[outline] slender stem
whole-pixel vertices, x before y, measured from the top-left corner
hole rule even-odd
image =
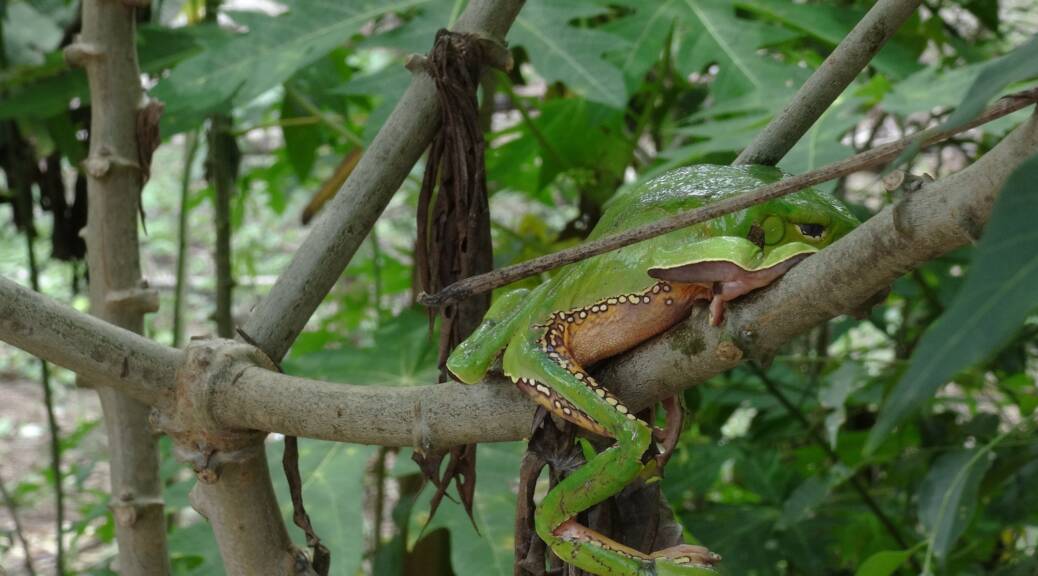
[[[238,149],[232,132],[234,120],[227,114],[218,113],[211,116],[208,138],[208,163],[210,183],[214,190],[215,223],[216,241],[215,247],[216,289],[216,309],[214,315],[217,327],[217,335],[223,338],[234,338],[233,304],[232,239],[230,206],[237,178]],[[205,0],[205,22],[216,23],[221,0]]]
[[[232,239],[230,206],[236,183],[233,137],[229,134],[232,123],[230,116],[223,114],[215,114],[210,117],[208,159],[210,182],[214,190],[215,224],[216,237],[215,252],[216,284],[216,309],[214,315],[217,327],[217,335],[225,339],[234,337],[233,304]]]
[[[234,129],[231,134],[236,137],[245,135],[252,131],[262,129],[276,127],[285,127],[304,126],[318,124],[322,123],[324,119],[318,116],[302,116],[298,117],[273,119],[266,121],[260,122],[244,127]]]
[[[383,519],[386,491],[386,464],[389,448],[385,447],[379,448],[375,462],[374,478],[376,491],[374,497],[373,526],[373,538],[371,552],[371,559],[377,559],[382,542]]]
[[[946,139],[953,134],[970,129],[1021,109],[1038,100],[1038,88],[1033,88],[1005,97],[968,124],[948,130],[928,130],[915,135],[868,151],[803,174],[786,178],[748,192],[617,234],[541,257],[465,279],[450,285],[434,295],[424,294],[419,297],[419,302],[427,306],[436,307],[509,284],[518,280],[689,226],[703,222],[796,192],[802,189],[865,169],[885,164],[913,145],[926,146]]]
[[[511,79],[504,74],[498,73],[497,75],[503,80],[500,84],[508,97],[512,105],[519,113],[524,123],[534,138],[547,155],[556,163],[560,165],[567,164],[556,150],[548,138],[545,137],[536,124],[530,114],[525,105],[520,98],[515,92]]]
[[[847,35],[791,99],[787,107],[765,127],[735,160],[734,164],[757,164],[776,165],[829,107],[897,30],[918,8],[921,0],[879,0]]]
[[[56,574],[60,575],[64,574],[65,560],[65,551],[63,535],[65,511],[64,504],[63,475],[60,428],[55,414],[53,392],[50,379],[49,364],[41,358],[40,363],[41,376],[40,378],[50,437],[51,467],[53,478],[55,501],[56,555]],[[39,271],[34,252],[33,241],[35,234],[31,218],[31,207],[29,207],[30,218],[27,222],[25,234],[31,285],[34,291],[41,293],[39,278]]]
[[[188,218],[191,177],[193,164],[198,151],[199,135],[197,130],[193,130],[186,135],[185,146],[185,154],[181,180],[180,201],[177,236],[178,240],[177,249],[176,276],[174,293],[173,314],[173,347],[179,347],[183,341],[184,330],[183,311],[186,294],[189,281],[186,272],[186,265],[189,240],[189,229]]]
[[[342,122],[338,116],[324,112],[319,106],[306,96],[290,86],[285,86],[286,93],[302,107],[306,111],[354,145],[364,149],[366,143]]]
[[[15,499],[7,489],[1,477],[0,480],[0,494],[8,511],[11,516],[14,527],[15,535],[23,550],[25,569],[30,576],[34,576],[37,574],[32,561],[32,553],[23,528],[18,511],[18,505]]]

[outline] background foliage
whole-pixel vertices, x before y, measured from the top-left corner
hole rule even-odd
[[[767,368],[743,366],[686,392],[692,417],[663,482],[664,491],[691,538],[724,555],[725,574],[1029,574],[1038,572],[1038,443],[1034,436],[1038,364],[1033,186],[1038,166],[1032,159],[1010,183],[980,244],[940,258],[901,278],[864,320],[840,318],[789,345]],[[517,65],[510,74],[493,73],[483,88],[491,147],[487,156],[497,266],[511,264],[580,241],[617,188],[680,164],[731,162],[870,6],[858,0],[736,0],[528,0],[509,37]],[[177,241],[187,234],[187,334],[212,333],[212,189],[206,184],[204,154],[187,153],[211,113],[230,113],[243,158],[233,213],[237,317],[240,321],[262,296],[307,231],[298,216],[319,190],[338,188],[341,160],[370,142],[409,80],[401,63],[408,52],[426,52],[437,29],[449,25],[465,5],[459,0],[233,2],[222,7],[218,24],[205,23],[201,0],[157,0],[139,16],[139,58],[151,95],[166,103],[160,147],[144,197],[149,234],[142,236],[146,276],[162,290],[162,310],[148,319],[150,336],[171,342]],[[474,528],[459,506],[447,501],[428,525],[428,505],[407,452],[303,441],[301,459],[310,514],[333,550],[334,574],[511,574],[514,495],[520,444],[481,446]],[[928,0],[780,165],[791,173],[803,172],[944,120],[976,82],[962,114],[1036,74],[1038,8],[1032,0]],[[435,380],[435,353],[423,313],[412,306],[412,260],[417,173],[408,180],[284,364],[286,372],[331,380],[406,386]],[[24,142],[36,159],[56,158],[70,199],[89,133],[86,76],[65,64],[59,51],[78,27],[75,1],[14,0],[0,4],[3,25],[0,115],[7,150]],[[63,473],[73,518],[62,528],[78,573],[108,574],[114,534],[106,503],[97,410],[61,371],[57,387],[67,458]],[[186,504],[191,483],[165,448],[172,550],[177,574],[218,574],[220,561],[210,532]],[[33,220],[41,266],[44,292],[84,307],[82,264],[58,261],[58,232],[69,225],[37,187]],[[24,466],[0,465],[2,478],[29,519],[38,563],[46,564],[52,535],[31,523],[51,506],[46,463],[31,452]],[[1023,111],[914,157],[907,170],[941,177],[981,155],[1027,114]],[[828,185],[865,218],[893,201],[875,174],[860,174]],[[0,227],[0,268],[7,277],[27,279],[24,224]],[[29,421],[12,406],[0,412],[4,457],[33,438]],[[29,359],[3,348],[4,380],[34,378]],[[0,554],[8,571],[21,569],[12,526],[0,522]],[[893,522],[885,527],[860,487]],[[0,199],[15,206],[4,176]],[[279,462],[281,443],[270,442],[271,461]],[[189,215],[186,229],[176,227],[181,209]],[[286,503],[281,473],[272,469]]]

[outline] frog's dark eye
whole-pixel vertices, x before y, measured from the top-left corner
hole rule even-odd
[[[797,224],[798,229],[802,235],[816,240],[821,238],[825,232],[825,226],[818,224]]]

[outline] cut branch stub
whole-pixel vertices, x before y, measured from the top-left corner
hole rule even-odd
[[[246,368],[257,366],[272,370],[276,368],[267,356],[252,346],[232,340],[213,339],[192,341],[185,351],[185,360],[178,370],[172,398],[165,399],[152,413],[152,425],[156,430],[167,434],[173,439],[177,458],[191,466],[200,481],[207,483],[217,482],[221,466],[228,462],[238,462],[252,458],[262,450],[266,431],[223,428],[212,414],[213,398],[222,386],[231,386]]]

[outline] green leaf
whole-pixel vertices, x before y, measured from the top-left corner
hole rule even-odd
[[[706,72],[711,65],[718,65],[717,76],[711,84],[711,93],[718,102],[749,93],[767,94],[767,101],[779,106],[785,101],[783,94],[796,88],[807,75],[807,70],[777,61],[768,55],[758,54],[758,48],[795,38],[797,33],[762,22],[737,17],[733,4],[723,0],[669,0],[658,4],[628,0],[624,5],[634,10],[632,15],[611,24],[607,29],[626,38],[631,46],[619,46],[613,50],[630,85],[635,85],[656,62],[671,26],[674,27],[674,64],[686,76]]]
[[[18,89],[0,102],[0,119],[15,117],[20,118],[46,118],[65,112],[75,98],[84,106],[91,101],[86,76],[82,69],[68,67],[59,53],[53,55],[47,60],[55,60],[42,66],[38,75],[32,75],[30,81],[24,83],[5,80],[3,86]],[[226,35],[223,31],[213,26],[197,26],[173,29],[144,26],[138,30],[138,55],[142,73],[156,75],[167,67],[200,51],[205,44]]]
[[[164,135],[189,128],[206,114],[224,107],[245,104],[264,92],[283,83],[301,68],[316,61],[360,31],[361,27],[380,15],[421,5],[429,0],[395,0],[388,2],[361,1],[349,2],[291,0],[284,3],[289,11],[274,17],[245,12],[233,12],[234,19],[248,27],[248,31],[211,45],[203,52],[179,64],[152,92],[155,96],[168,104],[162,120]]]
[[[480,533],[475,532],[472,523],[459,503],[445,498],[424,532],[429,532],[445,526],[451,533],[451,559],[454,572],[459,575],[478,574],[482,576],[512,576],[514,569],[514,542],[516,494],[516,479],[525,444],[520,442],[480,444],[477,459],[477,482],[473,507],[474,518]],[[428,518],[428,502],[432,492],[431,485],[422,494],[414,508],[410,533],[415,538]]]
[[[303,439],[299,439],[299,467],[303,483],[304,504],[317,534],[331,551],[331,574],[355,574],[360,566],[364,550],[364,478],[375,447]],[[268,457],[276,494],[281,506],[283,517],[293,535],[293,541],[304,542],[305,537],[292,521],[292,507],[286,479],[282,467],[283,443],[270,443],[268,447]]]
[[[560,174],[575,170],[589,171],[609,183],[619,181],[630,157],[632,144],[624,135],[624,114],[619,110],[581,98],[560,98],[541,104],[539,115],[509,131],[521,136],[489,151],[487,165],[488,178],[499,186],[524,191],[535,197]],[[537,172],[537,178],[528,178],[531,172]],[[612,193],[614,188],[610,184],[607,191]]]
[[[341,349],[326,349],[300,354],[291,353],[284,363],[285,373],[333,381],[347,380],[351,384],[409,385],[435,383],[438,372],[436,365],[436,348],[430,334],[425,314],[412,310],[407,310],[399,316],[387,321],[374,332],[373,342],[364,346],[348,346]]]
[[[210,525],[203,520],[189,525],[179,527],[170,533],[168,543],[174,576],[222,576],[225,572],[217,543]]]
[[[363,140],[369,144],[374,139],[407,88],[411,80],[411,73],[402,66],[390,65],[378,71],[352,79],[348,83],[337,89],[330,91],[339,94],[375,96],[378,100],[376,106],[369,114],[364,127]]]
[[[894,85],[890,92],[882,99],[881,106],[885,111],[903,116],[919,112],[921,109],[936,106],[953,106],[963,98],[971,85],[983,69],[983,64],[972,64],[948,70],[936,65],[922,69]]]
[[[971,268],[959,293],[951,306],[928,330],[913,353],[908,370],[896,386],[883,407],[866,445],[866,452],[874,451],[893,428],[930,398],[938,388],[961,370],[980,361],[1000,348],[1011,338],[1038,303],[1038,251],[1033,250],[1038,234],[1032,222],[1038,211],[1038,195],[1034,194],[1033,182],[1038,181],[1038,156],[1033,156],[1021,164],[1008,180],[996,201],[984,235],[975,250]]]
[[[826,416],[825,423],[827,438],[832,448],[837,448],[838,431],[846,420],[846,414],[845,405],[848,397],[865,385],[867,375],[862,365],[856,361],[845,360],[836,371],[826,378],[826,385],[819,389],[818,396],[820,404],[831,411]]]
[[[960,104],[943,124],[943,129],[951,129],[965,124],[979,114],[993,97],[1011,84],[1038,76],[1038,35],[1006,55],[994,61],[986,63]]]
[[[919,488],[919,517],[929,534],[929,547],[938,559],[945,558],[952,546],[965,530],[973,516],[976,507],[979,485],[993,461],[986,449],[954,450],[941,455],[933,465]]]
[[[911,557],[912,550],[906,550],[902,551],[884,551],[878,552],[870,556],[858,569],[855,573],[855,576],[889,576],[895,572],[899,567]]]
[[[827,108],[809,130],[779,163],[780,167],[793,174],[801,174],[850,156],[855,150],[841,142],[843,135],[856,126],[860,120],[863,101],[858,98],[847,96],[840,96],[834,104]],[[831,182],[817,187],[823,189],[832,189],[836,183]]]
[[[510,44],[524,47],[529,55],[532,66],[548,83],[561,82],[586,98],[619,109],[625,109],[627,95],[621,71],[602,57],[605,52],[623,47],[626,43],[622,38],[601,30],[570,25],[573,20],[593,17],[602,14],[605,8],[583,0],[566,2],[554,2],[550,0],[531,0],[521,11],[509,35]]]
[[[772,18],[791,28],[802,31],[834,47],[841,42],[865,14],[865,11],[844,5],[828,5],[820,3],[805,4],[781,0],[739,0],[736,4],[740,7]],[[920,68],[917,62],[919,51],[895,35],[875,56],[869,64],[878,70],[895,78],[906,77]]]
[[[57,48],[63,34],[61,27],[52,19],[32,7],[31,3],[15,2],[6,7],[6,14],[0,12],[0,16],[4,16],[2,42],[2,47],[10,65],[39,65],[44,63],[47,53]]]
[[[316,152],[322,141],[320,127],[315,124],[307,124],[303,125],[283,125],[281,129],[285,140],[285,151],[295,173],[300,180],[305,180],[309,175],[316,159]],[[281,121],[311,116],[309,112],[303,108],[287,89],[281,104],[280,117]]]

